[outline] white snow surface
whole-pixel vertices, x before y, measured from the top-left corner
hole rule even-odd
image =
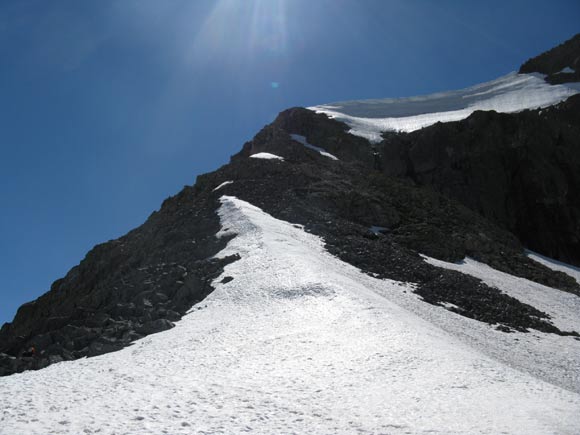
[[[222,183],[213,189],[213,191],[216,191],[227,185],[232,184],[233,184],[233,181],[226,181]]]
[[[523,74],[511,73],[495,80],[464,89],[408,98],[357,100],[308,107],[317,112],[321,112],[350,126],[350,133],[366,138],[372,142],[381,142],[381,132],[388,131],[411,132],[439,122],[457,121],[466,118],[476,110],[491,110],[508,113],[554,105],[579,92],[579,88],[573,84],[551,85],[545,82],[541,74]]]
[[[297,142],[300,143],[306,147],[315,151],[326,157],[330,158],[334,160],[339,160],[337,157],[325,151],[323,148],[315,146],[309,143],[308,142],[305,136],[300,135],[296,134],[291,134],[292,139]]]
[[[145,338],[124,350],[94,358],[56,364],[43,370],[0,378],[0,435],[48,434],[230,434],[234,433],[387,434],[580,434],[580,394],[552,383],[513,361],[528,359],[531,368],[537,356],[519,345],[526,339],[536,347],[550,346],[551,337],[501,333],[488,326],[419,300],[411,291],[412,285],[373,278],[325,252],[322,240],[289,223],[275,219],[254,206],[233,197],[222,196],[219,213],[223,229],[220,234],[238,234],[218,256],[240,253],[242,259],[229,265],[214,282],[216,290],[171,329]],[[490,347],[488,341],[505,342],[504,358],[495,358],[481,351]],[[558,336],[559,346],[567,346],[574,340]],[[219,283],[225,275],[235,278],[226,284]],[[551,370],[562,374],[558,365]],[[481,341],[464,339],[479,336]]]
[[[285,160],[281,157],[270,153],[264,152],[260,152],[250,156],[250,158],[265,159],[272,160],[270,159],[281,160]]]

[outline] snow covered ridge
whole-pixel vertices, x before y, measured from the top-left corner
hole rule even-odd
[[[121,351],[97,357],[55,364],[43,370],[0,378],[0,435],[91,434],[231,434],[235,433],[390,434],[533,434],[580,433],[580,395],[576,377],[580,342],[551,334],[502,334],[488,325],[423,302],[411,291],[412,284],[376,279],[326,253],[323,240],[234,197],[222,196],[219,214],[223,230],[219,234],[237,234],[218,256],[240,253],[241,259],[226,266],[222,275],[214,280],[215,291],[179,321],[174,329],[146,337]],[[558,382],[547,382],[545,376],[556,376]]]
[[[381,132],[388,131],[411,132],[439,122],[449,122],[464,119],[477,110],[493,110],[507,113],[550,106],[558,103],[579,92],[580,88],[577,83],[554,85],[547,84],[541,74],[523,74],[511,73],[495,80],[460,90],[407,98],[359,100],[327,104],[309,107],[310,110],[327,114],[331,118],[344,122],[351,127],[350,133],[367,139],[373,142],[381,142]]]

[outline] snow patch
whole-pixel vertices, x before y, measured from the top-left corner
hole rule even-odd
[[[233,183],[233,181],[226,181],[220,184],[220,185],[213,189],[213,191],[216,191],[220,189],[225,186]]]
[[[326,114],[330,117],[346,123],[351,127],[350,133],[367,139],[372,142],[381,142],[381,132],[388,131],[411,132],[439,122],[450,122],[464,119],[477,110],[491,110],[508,113],[554,105],[579,92],[578,87],[573,84],[551,85],[545,82],[541,74],[521,74],[511,73],[496,80],[459,90],[406,98],[360,100],[334,103],[309,107],[309,109]]]
[[[306,137],[301,135],[295,134],[290,134],[291,138],[295,141],[300,143],[306,147],[315,151],[326,157],[330,158],[334,160],[339,160],[337,157],[325,151],[323,148],[317,147],[308,143]]]
[[[250,156],[250,158],[265,159],[274,159],[283,161],[284,159],[281,157],[270,153],[264,152],[259,152],[261,153],[257,153]]]
[[[458,306],[452,303],[446,302],[442,302],[438,304],[447,309],[454,309],[460,311],[462,311],[462,309]]]

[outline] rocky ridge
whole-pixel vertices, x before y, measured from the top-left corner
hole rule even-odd
[[[210,283],[233,258],[221,260],[211,258],[228,242],[213,235],[221,228],[215,211],[219,205],[215,197],[200,197],[192,204],[192,187],[165,201],[160,211],[153,213],[143,225],[120,238],[98,245],[89,252],[83,261],[63,278],[55,281],[48,292],[36,300],[20,307],[13,321],[4,325],[0,331],[0,376],[19,371],[42,368],[52,363],[115,351],[146,335],[172,328],[173,322],[180,319],[193,304],[201,300],[212,290]],[[22,353],[32,346],[38,351],[34,357],[24,357]]]
[[[546,82],[553,84],[576,82],[580,81],[580,34],[577,34],[570,39],[548,51],[525,62],[520,68],[519,73],[538,73],[546,75]]]
[[[558,105],[541,110],[525,111],[515,114],[504,114],[493,112],[476,112],[463,121],[435,125],[409,134],[386,133],[382,144],[382,168],[387,175],[409,178],[419,185],[428,186],[448,197],[453,198],[505,229],[515,234],[524,245],[530,249],[575,265],[580,265],[580,122],[580,95],[576,95]]]

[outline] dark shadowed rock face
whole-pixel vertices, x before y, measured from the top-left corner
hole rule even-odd
[[[196,302],[204,298],[211,290],[210,281],[221,273],[223,266],[234,259],[217,260],[210,258],[223,248],[227,240],[214,237],[220,227],[218,218],[215,213],[218,203],[215,197],[198,193],[188,186],[180,194],[165,201],[160,211],[155,213],[139,228],[118,239],[97,246],[87,254],[84,260],[64,277],[53,284],[50,291],[36,300],[20,307],[12,323],[4,325],[0,331],[0,354],[5,354],[0,360],[0,375],[28,369],[41,368],[58,360],[67,360],[97,355],[120,349],[135,340],[149,334],[169,329]],[[33,345],[37,351],[35,358],[16,358]]]
[[[554,107],[514,114],[500,114],[493,112],[476,112],[463,121],[435,125],[409,134],[384,134],[382,165],[387,175],[411,178],[419,185],[430,186],[439,192],[458,201],[516,235],[526,247],[544,254],[580,266],[580,94]]]
[[[546,80],[550,83],[554,84],[580,81],[580,34],[577,34],[569,40],[546,52],[525,62],[521,67],[519,73],[539,73],[547,75]]]

